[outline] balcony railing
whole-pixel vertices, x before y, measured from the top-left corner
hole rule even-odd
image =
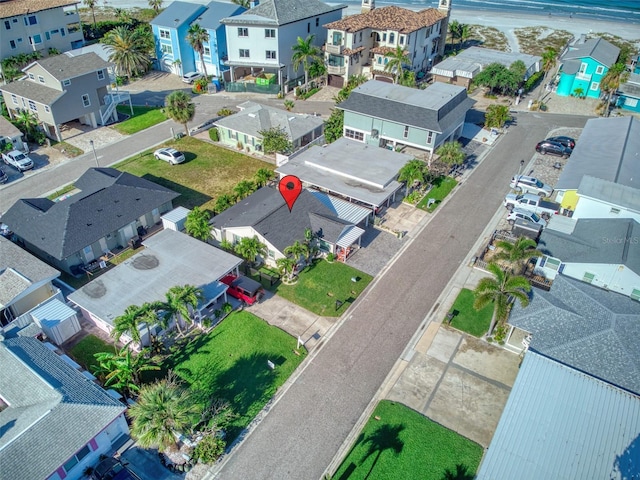
[[[328,73],[334,75],[344,75],[346,71],[346,67],[344,66],[328,66]]]
[[[593,75],[580,72],[579,71],[576,75],[576,79],[580,80],[589,81],[590,81],[592,76]]]
[[[327,42],[326,47],[326,51],[331,54],[340,55],[341,55],[344,49],[343,45],[339,45],[329,44]]]

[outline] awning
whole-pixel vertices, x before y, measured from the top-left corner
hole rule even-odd
[[[318,191],[313,189],[309,189],[310,192],[336,215],[341,219],[357,225],[368,217],[371,213],[371,209],[366,208],[338,198],[323,192]]]
[[[338,239],[336,243],[339,247],[347,248],[354,244],[364,233],[364,230],[356,226],[351,225],[345,228]]]

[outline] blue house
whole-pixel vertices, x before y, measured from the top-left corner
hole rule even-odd
[[[626,82],[620,85],[617,91],[618,98],[617,99],[616,105],[620,108],[634,112],[640,113],[640,68],[637,69],[639,73],[631,73]]]
[[[581,38],[560,57],[561,64],[559,73],[560,77],[556,93],[561,96],[584,96],[592,98],[600,98],[601,94],[600,83],[610,67],[617,61],[621,49],[601,38],[596,38],[585,40]]]
[[[189,27],[193,24],[198,24],[208,32],[209,40],[204,46],[204,60],[207,74],[220,76],[222,71],[227,69],[222,63],[227,56],[225,27],[220,23],[220,19],[240,14],[247,9],[230,3],[211,2],[205,5],[176,1],[171,4],[151,22],[156,45],[157,69],[174,73],[178,75],[194,71],[204,72],[199,55],[188,42],[187,38]]]

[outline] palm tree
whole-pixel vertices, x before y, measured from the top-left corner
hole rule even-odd
[[[198,53],[200,57],[201,64],[205,78],[208,78],[207,74],[206,67],[204,60],[204,44],[209,41],[209,35],[206,29],[202,28],[199,24],[195,23],[189,27],[187,34],[187,40],[194,50],[194,51]]]
[[[540,89],[538,99],[539,102],[544,93],[545,89],[544,87],[547,83],[547,78],[550,72],[554,67],[556,62],[557,56],[557,51],[551,47],[547,47],[542,55],[542,69],[544,73],[543,79],[543,84]]]
[[[253,264],[255,262],[257,255],[265,256],[267,252],[267,248],[265,244],[261,243],[257,236],[251,237],[244,237],[235,245],[234,249],[235,253],[239,255],[249,263]]]
[[[153,9],[156,14],[158,14],[160,9],[162,8],[163,0],[148,0],[148,2],[149,6]]]
[[[504,271],[495,263],[490,263],[486,268],[493,274],[493,278],[487,277],[481,279],[474,290],[475,300],[473,305],[475,310],[480,310],[490,303],[494,304],[494,310],[490,326],[487,335],[491,334],[497,321],[501,323],[507,320],[511,298],[517,299],[524,308],[530,303],[527,293],[531,290],[531,286],[526,278],[519,276],[513,276],[509,273]]]
[[[297,71],[301,65],[304,71],[305,79],[305,87],[308,83],[309,71],[309,67],[313,62],[323,61],[321,52],[314,44],[313,46],[314,35],[309,35],[305,40],[300,37],[297,38],[297,43],[292,48],[293,52],[292,61],[293,68]]]
[[[115,64],[117,73],[131,78],[134,74],[145,72],[150,63],[149,57],[150,51],[150,44],[148,32],[143,28],[131,29],[125,26],[118,26],[107,33],[103,38],[103,42],[107,47],[109,54],[109,60]]]
[[[232,3],[238,5],[247,9],[250,9],[251,7],[251,0],[232,0]]]
[[[131,339],[142,346],[142,340],[140,334],[139,327],[142,322],[142,317],[146,315],[146,312],[140,307],[136,305],[129,305],[123,314],[115,318],[114,323],[114,328],[111,332],[111,336],[118,342],[123,334],[127,333]]]
[[[439,147],[438,148],[435,153],[439,156],[439,161],[444,164],[450,166],[458,165],[462,164],[466,156],[464,152],[460,143],[456,141],[451,142],[446,142]]]
[[[394,83],[398,84],[397,83],[403,71],[403,65],[409,64],[411,60],[409,58],[406,51],[401,46],[397,46],[395,51],[387,53],[385,56],[388,60],[384,67],[385,71],[394,73]]]
[[[201,413],[201,408],[192,399],[189,390],[178,384],[174,376],[170,373],[167,378],[141,388],[136,404],[130,407],[127,414],[132,421],[131,428],[131,435],[143,448],[156,447],[162,451],[168,447],[176,444],[176,435],[189,430],[196,424]]]
[[[24,109],[19,109],[15,115],[14,113],[14,120],[24,131],[27,136],[32,136],[33,132],[38,128],[39,124],[39,120],[36,114],[28,110]]]
[[[94,353],[97,363],[92,372],[104,380],[104,387],[112,387],[118,390],[126,397],[131,398],[132,393],[139,391],[140,383],[141,385],[140,373],[144,371],[154,371],[161,370],[159,366],[150,364],[151,360],[146,354],[146,349],[142,350],[139,354],[135,355],[127,344],[119,350],[115,350],[115,353],[107,352]]]
[[[132,18],[131,17],[130,13],[126,10],[121,8],[117,8],[113,11],[118,21],[122,23],[131,23]]]
[[[97,4],[97,0],[83,0],[83,3],[91,10],[93,18],[93,22],[94,28],[96,25],[95,10],[94,10]]]
[[[506,260],[513,265],[512,273],[520,274],[524,270],[524,266],[533,258],[544,256],[541,251],[536,249],[537,245],[535,241],[527,237],[521,236],[513,243],[506,241],[498,241],[496,244],[500,251],[493,257],[498,260]]]
[[[465,47],[464,46],[466,42],[470,37],[471,36],[471,32],[470,25],[464,24],[462,24],[460,28],[459,35],[459,36],[461,43],[461,47]]]
[[[242,200],[249,195],[255,190],[255,184],[248,180],[243,180],[236,184],[233,190],[238,200]]]
[[[452,48],[455,49],[455,40],[459,35],[461,31],[461,24],[456,20],[454,20],[449,23],[448,28],[449,33],[451,38]]]
[[[398,180],[402,182],[406,182],[406,191],[405,196],[409,194],[410,185],[417,181],[417,182],[421,183],[425,182],[425,175],[427,170],[426,165],[422,160],[414,159],[405,164],[400,170],[398,176]]]
[[[163,319],[165,326],[168,325],[171,319],[175,319],[177,328],[180,334],[182,334],[181,324],[181,320],[187,324],[191,324],[191,309],[195,309],[202,298],[202,290],[190,285],[178,286],[171,287],[165,295],[166,301],[162,303],[160,308],[163,313]]]
[[[309,253],[309,249],[307,245],[300,242],[296,240],[293,244],[285,248],[282,252],[286,255],[290,255],[297,263],[300,259],[300,257],[304,257],[306,259]]]
[[[295,270],[297,263],[293,258],[287,257],[283,257],[276,260],[276,265],[278,268],[280,273],[290,280],[293,278],[293,274]]]
[[[609,69],[600,82],[600,88],[607,93],[607,97],[605,107],[603,110],[603,116],[608,116],[610,111],[611,100],[620,86],[620,84],[626,82],[629,74],[626,70],[625,64],[621,63],[614,63]]]
[[[232,205],[234,204],[233,199],[230,195],[222,194],[216,199],[214,207],[215,208],[215,212],[220,213],[228,208]]]
[[[272,170],[265,168],[260,168],[255,175],[255,183],[260,187],[264,186],[274,177],[274,173]]]
[[[184,125],[186,135],[189,135],[188,126],[188,122],[192,120],[195,114],[195,106],[191,101],[191,99],[185,92],[177,90],[168,95],[165,99],[165,113],[173,120]]]
[[[185,229],[188,234],[202,241],[206,242],[212,237],[211,232],[211,228],[209,224],[210,215],[208,211],[202,210],[196,206],[191,211],[188,215],[185,224]]]

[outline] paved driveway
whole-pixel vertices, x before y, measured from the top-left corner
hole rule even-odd
[[[139,476],[141,480],[180,480],[184,478],[184,475],[178,475],[171,472],[161,464],[156,450],[148,450],[133,446],[122,453],[120,458],[127,466],[130,469]]]

